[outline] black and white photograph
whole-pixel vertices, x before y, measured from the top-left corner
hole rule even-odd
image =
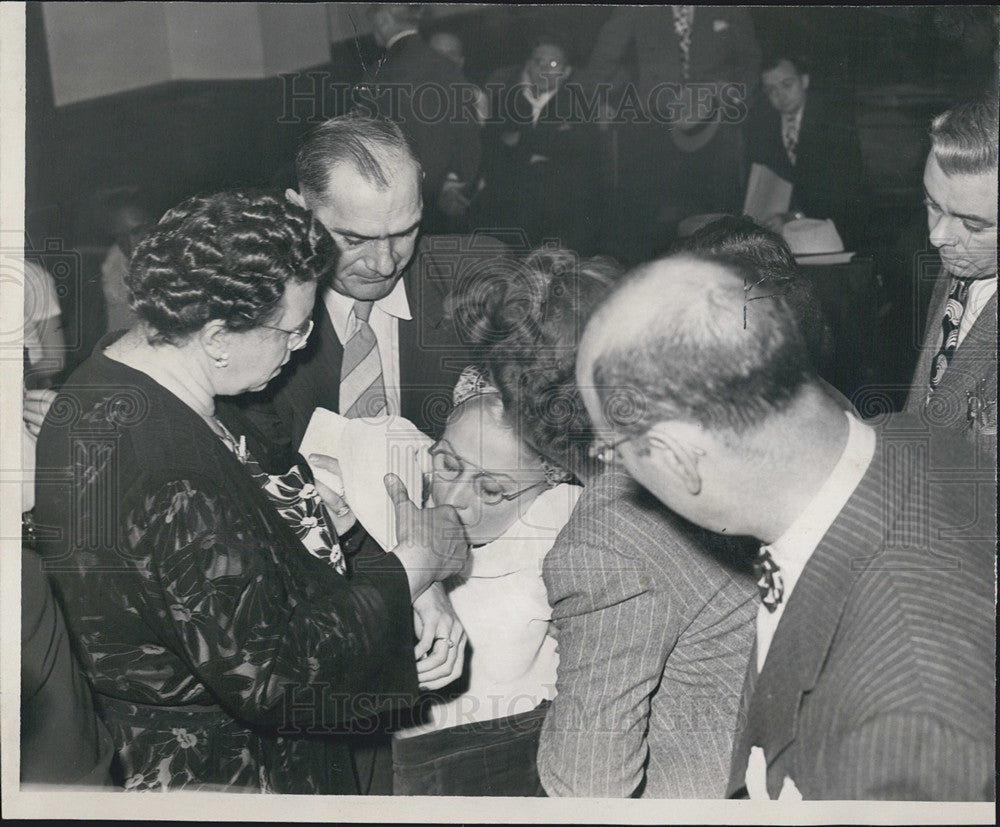
[[[455,823],[994,823],[996,791],[998,5],[768,6],[133,1],[4,3],[0,8],[0,286],[2,803],[16,818]]]

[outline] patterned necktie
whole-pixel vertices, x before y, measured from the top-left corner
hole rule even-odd
[[[757,586],[763,605],[768,611],[773,613],[782,601],[784,590],[783,578],[779,567],[774,560],[770,552],[766,547],[762,547],[754,564],[754,569],[757,580]]]
[[[931,370],[929,395],[937,388],[957,348],[961,320],[964,313],[969,294],[970,280],[953,278],[950,292],[946,304],[942,321],[942,342],[938,352],[932,362]]]
[[[375,335],[368,321],[372,307],[372,302],[357,301],[353,309],[356,325],[353,333],[345,344],[341,370],[340,395],[340,409],[347,418],[374,417],[384,412],[387,405],[380,355]]]
[[[682,70],[684,81],[689,79],[691,37],[695,10],[695,5],[672,5],[675,32],[678,37],[682,60]]]
[[[785,115],[783,118],[783,125],[782,138],[790,163],[794,166],[796,162],[796,152],[798,137],[798,122],[795,116],[789,116]]]

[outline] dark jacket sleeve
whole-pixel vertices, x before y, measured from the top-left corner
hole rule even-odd
[[[90,687],[83,676],[72,653],[62,614],[42,570],[38,556],[26,549],[22,554],[22,579],[20,780],[24,783],[63,784],[102,786],[111,784],[110,765],[114,751],[110,733],[95,712]]]

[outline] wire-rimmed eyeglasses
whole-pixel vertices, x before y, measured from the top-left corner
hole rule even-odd
[[[484,504],[496,505],[504,501],[512,501],[535,489],[549,485],[548,481],[544,479],[517,491],[505,492],[503,484],[498,477],[482,468],[466,461],[456,454],[447,440],[440,439],[427,449],[432,459],[432,473],[444,481],[455,481],[467,471],[473,471],[472,484],[475,493]]]
[[[294,330],[289,330],[267,324],[259,323],[258,326],[281,332],[287,335],[287,345],[289,350],[295,350],[299,349],[305,345],[313,329],[314,323],[311,318]]]

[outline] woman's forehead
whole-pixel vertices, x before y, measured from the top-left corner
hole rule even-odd
[[[498,403],[500,398],[495,395],[480,395],[465,401],[454,410],[447,423],[444,436],[456,454],[462,459],[488,470],[495,470],[505,472],[538,468],[540,464],[532,452],[522,443],[514,429],[502,420],[502,409]]]

